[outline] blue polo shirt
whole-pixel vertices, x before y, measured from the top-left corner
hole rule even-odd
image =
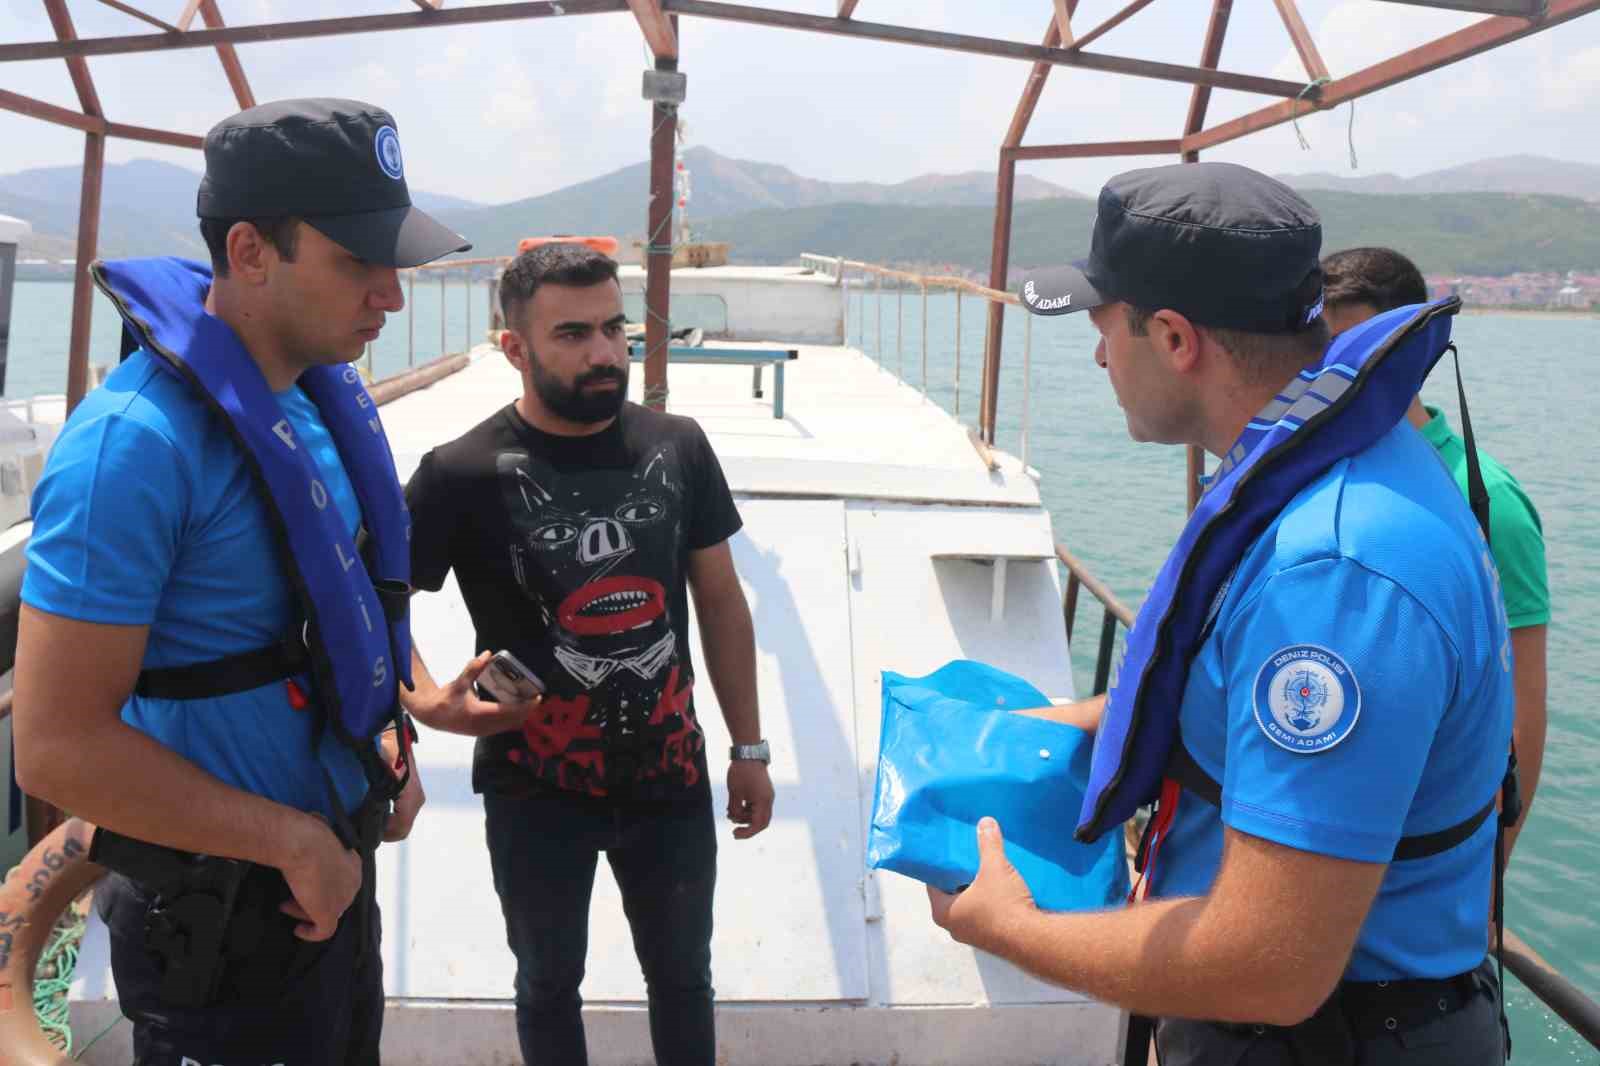
[[[158,367],[149,353],[135,352],[75,409],[55,443],[32,500],[34,525],[20,598],[38,610],[87,622],[149,626],[144,667],[164,667],[206,661],[272,644],[287,635],[299,611],[271,530],[268,510],[229,431],[191,387]],[[282,681],[225,697],[180,701],[131,697],[122,709],[123,720],[229,784],[301,810],[332,814],[319,760],[330,771],[347,810],[361,800],[366,782],[357,758],[328,733],[313,745],[313,715],[292,709]],[[359,504],[329,432],[312,402],[297,386],[277,395],[281,409],[323,473],[322,479],[352,533],[360,522]]]
[[[1213,627],[1192,666],[1180,713],[1183,740],[1200,766],[1223,786],[1220,810],[1186,791],[1154,872],[1154,895],[1197,895],[1208,890],[1220,863],[1224,826],[1292,848],[1371,864],[1389,862],[1399,837],[1440,831],[1467,819],[1494,797],[1505,768],[1513,713],[1510,640],[1493,559],[1457,487],[1426,440],[1404,421],[1368,449],[1336,465],[1301,491],[1246,553],[1217,608]],[[1485,954],[1496,821],[1491,814],[1468,841],[1435,856],[1390,864],[1345,974],[1353,980],[1447,977],[1476,967]]]

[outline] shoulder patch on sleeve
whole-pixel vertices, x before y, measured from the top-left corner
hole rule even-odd
[[[1326,751],[1339,744],[1352,732],[1361,710],[1361,694],[1354,673],[1339,655],[1316,645],[1289,645],[1270,655],[1258,671],[1253,692],[1254,714],[1261,729],[1276,745],[1295,753],[1310,754]]]

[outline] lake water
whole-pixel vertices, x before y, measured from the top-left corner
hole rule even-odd
[[[1454,326],[1480,446],[1515,473],[1540,511],[1546,540],[1553,615],[1549,633],[1549,738],[1539,794],[1509,873],[1508,924],[1591,996],[1600,998],[1600,855],[1589,827],[1600,790],[1600,518],[1593,487],[1600,462],[1600,425],[1586,404],[1600,358],[1600,319],[1477,314],[1458,316]],[[1026,407],[1028,463],[1043,472],[1042,491],[1059,539],[1134,609],[1182,526],[1184,459],[1181,449],[1133,445],[1103,371],[1092,363],[1093,333],[1083,315],[1034,324],[1014,308],[1008,311],[998,420],[1000,446],[1020,453]],[[902,375],[970,424],[976,422],[984,325],[983,301],[962,297],[960,333],[956,332],[957,297],[943,294],[927,297],[926,335],[920,294],[871,294],[849,300],[849,340]],[[409,310],[393,318],[372,352],[373,373],[381,377],[461,347],[487,325],[487,289],[480,283],[469,290],[457,279],[441,294],[436,280],[417,285]],[[5,393],[12,397],[63,392],[72,286],[53,282],[17,283]],[[1510,1001],[1516,1062],[1525,1066],[1594,1062],[1595,1055],[1513,980]],[[1099,617],[1091,598],[1082,597],[1074,657],[1080,689],[1090,685]],[[92,362],[115,362],[118,327],[111,306],[100,297],[94,313]],[[1460,427],[1452,371],[1442,362],[1440,375],[1423,393]]]

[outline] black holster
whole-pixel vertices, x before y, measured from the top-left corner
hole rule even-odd
[[[104,828],[97,828],[89,852],[89,860],[130,879],[153,897],[145,921],[145,946],[162,961],[161,997],[176,1006],[201,1007],[215,1001],[225,964],[225,942],[239,899],[240,889],[254,865],[237,860],[197,855],[126,837]]]

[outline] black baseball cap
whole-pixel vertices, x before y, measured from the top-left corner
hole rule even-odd
[[[1100,192],[1089,257],[1073,265],[1036,270],[1023,276],[1022,305],[1036,315],[1062,315],[1121,300],[1148,310],[1172,309],[1199,325],[1261,333],[1290,333],[1306,328],[1320,316],[1323,304],[1323,278],[1320,266],[1321,229],[1319,215],[1298,193],[1279,181],[1240,165],[1215,162],[1172,165],[1126,172],[1111,179]]]
[[[296,216],[361,259],[386,266],[411,267],[472,247],[464,238],[411,205],[396,126],[388,111],[359,101],[321,98],[283,100],[256,106],[225,119],[210,130],[204,140],[206,170],[198,192],[197,214],[207,220]]]

